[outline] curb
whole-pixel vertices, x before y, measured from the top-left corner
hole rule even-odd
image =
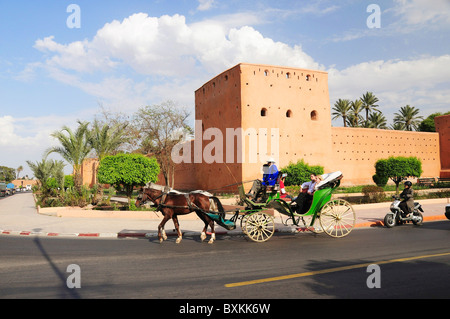
[[[24,236],[47,237],[74,237],[97,238],[117,238],[118,234],[114,233],[58,233],[52,232],[46,233],[42,232],[24,231],[2,230],[0,230],[0,235]]]
[[[48,237],[66,237],[89,238],[150,238],[157,237],[158,233],[156,231],[152,232],[146,232],[134,233],[130,232],[108,233],[70,233],[42,232],[24,231],[0,230],[0,235],[23,236]],[[286,226],[274,230],[279,233],[294,233],[306,231],[303,227]],[[355,224],[355,228],[385,227],[382,219],[377,221]],[[245,233],[241,230],[224,231],[220,230],[215,232],[218,235],[226,235],[230,236],[237,235],[242,235]],[[447,220],[446,215],[437,215],[435,216],[424,216],[424,222],[429,221],[434,221]],[[187,237],[196,236],[200,236],[201,232],[199,231],[187,231],[182,233],[182,235]],[[177,236],[177,233],[173,231],[166,231],[167,236]],[[207,231],[208,236],[212,234]]]

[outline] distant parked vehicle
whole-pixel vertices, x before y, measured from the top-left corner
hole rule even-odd
[[[5,197],[6,195],[7,188],[7,184],[3,182],[0,182],[0,197]]]
[[[448,205],[446,205],[445,214],[445,216],[448,217],[446,218],[450,220],[450,204]]]

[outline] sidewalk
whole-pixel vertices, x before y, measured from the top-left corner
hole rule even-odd
[[[19,193],[0,200],[0,235],[39,236],[55,236],[96,237],[103,238],[152,237],[157,236],[158,226],[162,219],[161,213],[149,212],[107,212],[60,208],[56,209],[36,209],[32,193]],[[355,227],[368,227],[381,226],[385,215],[389,210],[390,202],[373,204],[353,205],[357,218]],[[448,199],[419,200],[424,210],[424,222],[438,220],[446,220],[444,207],[450,203]],[[179,217],[180,226],[184,236],[195,236],[199,235],[205,224],[193,213]],[[276,232],[295,232],[296,226],[284,226],[279,215],[276,211],[275,216]],[[216,224],[215,230],[217,235],[238,235],[242,233],[239,223],[234,231],[228,231]],[[173,222],[168,220],[165,228],[169,236],[175,234]],[[232,200],[223,199],[223,205],[233,204]],[[283,220],[287,219],[283,215]]]

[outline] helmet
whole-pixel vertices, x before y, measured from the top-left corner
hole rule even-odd
[[[270,162],[275,163],[275,161],[273,157],[269,157],[271,158],[268,158],[267,162],[270,163]]]
[[[406,186],[412,187],[410,186],[412,186],[412,182],[411,181],[407,181],[403,184]]]

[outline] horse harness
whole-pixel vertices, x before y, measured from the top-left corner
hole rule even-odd
[[[161,202],[157,205],[153,205],[155,206],[157,211],[161,211],[161,208],[175,208],[188,209],[192,211],[198,210],[200,211],[204,211],[201,209],[190,200],[190,194],[192,193],[171,192],[171,191],[164,190],[161,195],[160,195],[151,201],[155,202],[157,199],[161,198]],[[170,195],[184,195],[185,198],[187,203],[187,206],[183,206],[171,205],[164,204],[166,200],[167,196],[171,193],[173,193]]]

